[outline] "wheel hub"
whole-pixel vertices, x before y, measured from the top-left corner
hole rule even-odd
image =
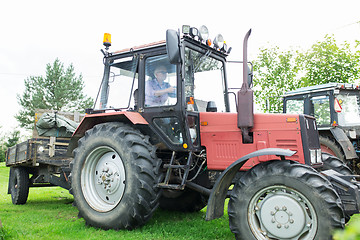
[[[106,192],[110,194],[118,189],[120,185],[120,175],[117,167],[110,163],[105,163],[105,164],[102,168],[102,169],[98,175],[98,179],[97,184],[102,185],[102,186]],[[110,169],[108,165],[112,166],[111,167],[111,169]]]
[[[103,212],[109,211],[116,207],[121,200],[122,197],[125,190],[125,169],[120,156],[111,148],[103,146],[93,150],[89,155],[85,163],[82,173],[82,189],[86,200],[89,204],[91,206],[98,211]]]
[[[255,212],[260,221],[263,236],[264,235],[274,238],[296,239],[311,228],[312,222],[306,211],[306,207],[304,201],[299,196],[279,190],[270,191],[263,200],[256,205]]]

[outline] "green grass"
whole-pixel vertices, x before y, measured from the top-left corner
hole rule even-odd
[[[107,231],[86,226],[85,221],[77,217],[78,211],[76,207],[72,206],[73,198],[66,190],[58,187],[40,188],[30,188],[28,200],[25,205],[13,205],[11,201],[11,196],[7,194],[8,178],[9,168],[5,167],[4,163],[0,163],[0,217],[3,227],[0,231],[0,240],[5,239],[114,239],[137,240],[145,239],[148,240],[161,240],[216,239],[234,239],[234,235],[230,232],[228,221],[228,216],[226,213],[222,218],[208,222],[204,220],[206,214],[205,209],[197,213],[177,213],[157,210],[151,220],[144,227],[131,231],[123,230],[119,231],[109,230]]]
[[[123,230],[119,231],[109,230],[107,231],[86,226],[85,221],[77,217],[78,212],[76,207],[72,206],[73,198],[66,190],[58,187],[46,188],[31,188],[28,200],[25,205],[13,205],[11,201],[11,196],[7,194],[8,178],[9,168],[5,167],[4,163],[0,163],[0,218],[3,226],[0,230],[0,240],[8,239],[95,239],[154,240],[223,239],[235,239],[229,228],[227,211],[225,208],[225,214],[222,218],[208,222],[204,220],[205,216],[205,209],[197,213],[182,213],[157,210],[151,220],[144,227],[131,231]],[[352,217],[344,230],[338,230],[334,236],[334,240],[360,240],[360,213]]]

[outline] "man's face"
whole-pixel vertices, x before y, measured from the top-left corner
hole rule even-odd
[[[167,75],[167,71],[165,67],[158,67],[154,72],[154,74],[157,80],[158,79],[160,81],[164,81],[166,79]]]

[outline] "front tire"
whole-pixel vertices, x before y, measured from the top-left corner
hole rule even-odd
[[[322,158],[323,164],[324,165],[317,169],[317,170],[321,171],[328,170],[333,170],[347,176],[348,175],[353,175],[356,173],[353,173],[349,167],[342,161],[338,158],[337,157],[327,153],[322,153]]]
[[[331,239],[331,233],[334,228],[342,228],[345,222],[340,198],[333,189],[329,181],[310,167],[299,163],[288,161],[270,161],[256,166],[244,174],[244,175],[234,187],[230,199],[228,209],[230,227],[237,239]]]
[[[79,211],[79,215],[83,217],[89,225],[106,229],[132,229],[144,225],[150,218],[158,206],[158,200],[160,196],[160,192],[156,185],[160,180],[161,174],[159,170],[161,162],[156,156],[155,152],[156,150],[150,143],[147,137],[131,127],[122,123],[103,123],[96,126],[86,132],[84,137],[79,140],[79,146],[74,152],[75,156],[72,171],[72,191],[76,205]]]

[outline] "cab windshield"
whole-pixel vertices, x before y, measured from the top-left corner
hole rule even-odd
[[[95,109],[123,109],[136,108],[137,104],[134,97],[137,93],[138,80],[137,65],[138,57],[128,57],[114,60],[108,67],[105,71],[104,77],[102,83],[95,105]]]
[[[225,112],[224,91],[224,85],[223,83],[224,79],[223,74],[224,74],[222,61],[216,59],[210,56],[210,52],[202,53],[196,51],[189,48],[185,48],[185,95],[187,103],[187,107],[188,111],[192,111],[205,112],[209,101],[213,101],[215,103],[218,112]]]
[[[339,110],[338,115],[338,121],[340,126],[349,126],[360,125],[360,110],[359,99],[359,95],[347,94],[340,94],[336,96],[336,98],[341,107],[341,110]]]

